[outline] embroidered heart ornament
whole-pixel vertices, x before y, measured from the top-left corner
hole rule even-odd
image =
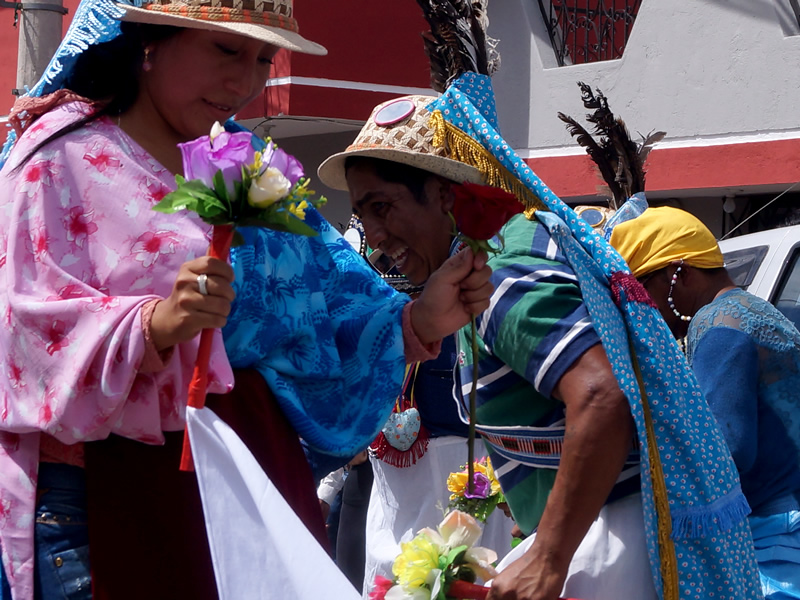
[[[400,451],[404,452],[408,450],[418,438],[421,424],[421,420],[419,412],[416,408],[410,408],[401,412],[391,414],[383,428],[382,432],[386,440],[391,446]]]

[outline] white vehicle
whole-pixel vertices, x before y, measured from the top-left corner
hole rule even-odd
[[[800,225],[794,225],[741,236],[721,241],[719,245],[724,255],[727,269],[736,284],[750,292],[771,302],[800,329],[800,260]]]

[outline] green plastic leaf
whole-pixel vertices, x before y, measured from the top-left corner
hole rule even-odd
[[[468,545],[462,545],[452,549],[448,554],[446,558],[446,565],[449,566],[453,564],[458,564],[462,562],[465,554],[468,548]]]
[[[172,214],[176,212],[188,209],[192,211],[195,204],[195,200],[192,196],[179,191],[175,191],[168,194],[152,208],[156,211],[167,214]]]
[[[224,177],[222,170],[218,170],[213,178],[214,190],[217,197],[228,205],[230,204],[230,201]]]

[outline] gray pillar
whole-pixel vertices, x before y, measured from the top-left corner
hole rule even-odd
[[[61,41],[62,37],[63,4],[62,0],[35,0],[31,2],[23,2],[19,22],[19,34],[18,57],[16,86],[18,90],[24,90],[25,86],[32,87],[40,78]]]

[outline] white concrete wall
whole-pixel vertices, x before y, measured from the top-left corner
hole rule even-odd
[[[692,144],[759,134],[770,140],[776,136],[800,137],[800,36],[786,34],[797,33],[797,25],[787,7],[787,0],[643,0],[623,57],[619,60],[557,68],[537,0],[495,0],[489,4],[490,35],[500,39],[501,70],[493,77],[502,133],[524,157],[545,156],[581,152],[556,115],[560,110],[582,121],[585,113],[576,82],[581,80],[604,92],[614,113],[623,118],[632,132],[667,131],[667,144],[679,141]]]

